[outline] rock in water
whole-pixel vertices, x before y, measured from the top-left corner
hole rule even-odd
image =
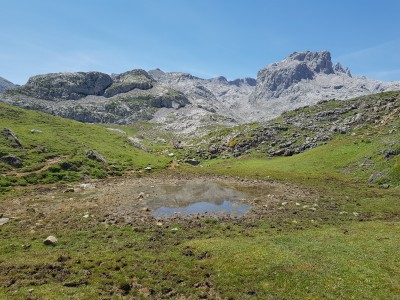
[[[46,245],[50,245],[55,246],[57,242],[57,238],[54,236],[49,236],[42,242]]]

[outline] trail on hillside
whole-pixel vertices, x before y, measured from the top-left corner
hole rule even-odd
[[[11,171],[5,174],[8,176],[22,177],[25,176],[33,174],[37,174],[43,171],[45,171],[51,166],[58,163],[67,158],[69,157],[67,156],[59,156],[61,157],[57,157],[46,160],[44,166],[39,169],[33,171],[27,172],[19,172],[16,170]]]

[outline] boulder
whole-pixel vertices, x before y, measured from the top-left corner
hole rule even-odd
[[[192,165],[195,166],[200,164],[200,161],[197,160],[193,158],[188,159],[184,160],[184,162]]]
[[[2,217],[1,219],[0,217],[0,226],[4,225],[9,222],[9,218]]]
[[[0,160],[12,166],[12,167],[19,168],[23,166],[21,159],[14,155],[9,154],[9,155],[4,156],[0,158]]]
[[[0,131],[0,136],[2,136],[4,140],[5,139],[7,144],[12,147],[15,148],[23,149],[23,147],[15,133],[12,130],[8,128],[5,128]]]
[[[49,236],[42,242],[46,245],[48,245],[55,246],[58,240],[57,239],[55,236]]]
[[[86,156],[90,159],[97,160],[95,161],[106,163],[105,157],[104,159],[99,153],[98,153],[90,149],[89,149],[86,154]]]

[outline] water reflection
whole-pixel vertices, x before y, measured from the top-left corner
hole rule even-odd
[[[206,213],[212,215],[234,215],[239,216],[250,210],[251,206],[243,203],[242,199],[246,198],[245,194],[234,189],[214,182],[201,181],[188,181],[174,185],[170,184],[154,186],[148,193],[148,197],[143,200],[143,204],[152,209],[154,216],[170,216],[178,213],[182,215],[199,214]]]
[[[154,216],[162,216],[164,217],[176,215],[180,215],[184,216],[196,214],[207,214],[213,216],[221,216],[225,215],[240,216],[244,214],[250,210],[251,206],[246,204],[235,203],[231,201],[225,200],[220,204],[216,204],[208,202],[197,202],[189,205],[185,207],[161,207],[153,211],[152,214]]]

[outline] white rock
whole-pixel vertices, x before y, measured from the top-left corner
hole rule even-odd
[[[0,226],[3,225],[5,225],[7,222],[8,224],[9,218],[0,218]]]
[[[46,245],[50,245],[54,246],[57,242],[58,241],[56,237],[54,236],[49,236],[42,242]]]

